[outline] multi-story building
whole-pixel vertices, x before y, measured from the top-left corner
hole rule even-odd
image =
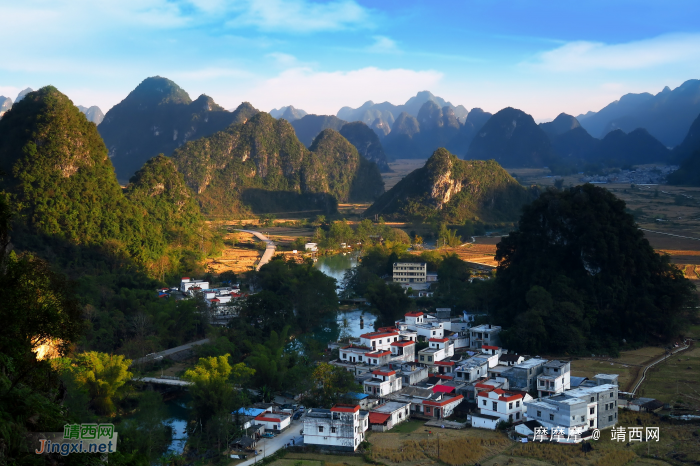
[[[433,419],[441,419],[449,417],[457,406],[465,399],[462,395],[457,395],[440,392],[434,392],[431,388],[413,387],[405,387],[401,390],[391,394],[387,397],[390,400],[405,403],[410,403],[411,407],[411,413],[414,417]]]
[[[365,380],[363,384],[365,393],[370,394],[379,398],[392,393],[398,391],[402,388],[402,378],[393,370],[384,371],[380,370],[374,370],[372,373],[373,377]]]
[[[206,290],[209,289],[209,282],[202,280],[191,279],[188,277],[182,277],[180,287],[180,291],[184,293],[188,292],[192,288],[198,288],[197,292],[198,291]]]
[[[322,448],[346,451],[355,451],[364,438],[364,432],[369,428],[369,413],[365,411],[360,411],[360,405],[335,405],[330,410],[326,409],[313,408],[305,415],[303,432],[305,445],[317,445]]]
[[[456,376],[456,380],[468,383],[474,382],[488,375],[489,363],[488,359],[475,357],[466,360],[457,367],[455,371]]]
[[[589,403],[595,403],[595,406],[589,406],[589,415],[596,415],[596,422],[593,428],[604,429],[612,427],[617,423],[618,415],[618,385],[606,384],[594,385],[594,383],[598,383],[602,380],[595,379],[587,384],[583,384],[578,388],[566,391],[564,394],[570,396],[578,397],[585,400]]]
[[[399,331],[395,329],[391,330],[385,331],[380,331],[363,334],[360,337],[360,346],[368,347],[375,351],[382,350],[390,350],[391,343],[399,341]]]
[[[438,361],[441,361],[454,355],[454,346],[449,338],[429,338],[429,347],[419,351],[418,354],[418,362],[422,364],[433,365]]]
[[[493,390],[480,392],[478,394],[478,406],[481,415],[486,415],[482,419],[477,415],[472,415],[472,426],[495,429],[498,422],[517,422],[524,418],[525,412],[525,407],[524,402],[532,400],[532,397],[528,393],[507,391],[499,388]],[[494,422],[494,417],[499,419]]]
[[[397,262],[393,264],[393,281],[399,283],[425,283],[427,276],[427,264],[424,262]]]
[[[570,373],[570,362],[555,360],[550,360],[542,366],[543,372],[537,378],[537,383],[538,397],[543,397],[561,393],[571,388]]]
[[[536,389],[537,378],[543,371],[542,366],[548,361],[544,359],[531,358],[502,372],[500,375],[508,379],[511,389],[520,390],[528,392]]]
[[[489,324],[481,324],[483,325],[474,326],[469,329],[470,339],[470,348],[473,350],[477,350],[484,346],[499,346],[500,341],[498,336],[502,327]]]

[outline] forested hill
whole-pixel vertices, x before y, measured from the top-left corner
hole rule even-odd
[[[296,136],[293,126],[284,119],[277,120],[261,111],[242,124],[233,125],[208,137],[189,142],[174,152],[173,158],[178,169],[184,176],[188,186],[195,192],[204,212],[211,214],[240,214],[250,212],[274,212],[304,210],[320,210],[333,211],[338,202],[371,200],[383,193],[383,184],[376,164],[366,161],[349,142],[334,130],[328,129],[319,134],[309,150]]]
[[[15,235],[15,244],[30,244],[30,236],[75,245],[101,247],[109,243],[113,252],[127,256],[147,268],[167,256],[172,267],[176,267],[183,250],[188,248],[187,236],[181,229],[198,229],[202,222],[197,205],[187,201],[183,191],[184,185],[174,170],[167,171],[168,164],[159,159],[143,169],[126,196],[119,185],[105,146],[94,124],[64,95],[51,86],[30,93],[0,119],[0,168],[7,174],[3,180],[3,189],[13,195],[17,230],[25,233]],[[174,217],[164,211],[179,211],[182,218]],[[170,243],[177,240],[182,248],[170,248]],[[34,241],[34,247],[44,240]],[[154,173],[147,175],[153,168],[157,168]]]
[[[229,112],[215,103],[211,97],[202,95],[193,102],[187,93],[175,83],[165,78],[157,76],[145,79],[121,102],[108,111],[98,129],[108,149],[119,180],[125,182],[149,159],[161,153],[169,155],[178,147],[188,141],[212,134],[225,128],[236,121],[236,112]]]
[[[438,219],[454,223],[460,223],[467,220],[504,221],[516,221],[520,213],[521,206],[535,198],[537,193],[528,190],[520,185],[496,161],[460,160],[444,148],[440,148],[429,158],[424,167],[412,172],[379,198],[366,212],[367,216],[380,215],[386,218],[431,220]]]

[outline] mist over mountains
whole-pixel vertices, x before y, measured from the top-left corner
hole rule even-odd
[[[601,138],[613,130],[620,129],[628,133],[638,128],[644,128],[653,136],[668,147],[673,147],[681,143],[688,132],[692,123],[700,113],[700,80],[692,79],[672,90],[668,86],[656,95],[649,93],[627,94],[596,112],[589,112],[577,117],[581,125],[593,136]]]

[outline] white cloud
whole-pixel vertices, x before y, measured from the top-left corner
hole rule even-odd
[[[370,27],[370,15],[368,11],[353,0],[337,0],[324,3],[317,3],[306,0],[266,0],[262,1],[248,0],[238,10],[238,16],[228,21],[227,25],[231,27],[253,26],[265,31],[278,32],[283,31],[305,33],[340,30],[359,27]]]
[[[275,53],[270,53],[265,56],[271,58],[277,63],[277,64],[281,66],[288,67],[298,65],[298,62],[295,56],[289,54],[278,52],[273,52]]]
[[[356,107],[368,100],[402,103],[421,90],[435,88],[442,78],[443,74],[432,70],[418,71],[403,69],[392,69],[386,70],[370,67],[351,71],[315,72],[309,68],[296,68],[287,70],[275,77],[267,80],[243,94],[243,99],[248,101],[258,108],[277,108],[284,105],[293,105],[310,113],[335,115],[342,106]],[[224,105],[228,108],[237,106],[239,102],[229,101]]]
[[[383,36],[374,36],[375,43],[370,46],[366,49],[368,52],[375,53],[396,53],[400,51],[395,41],[387,37]]]
[[[586,72],[594,70],[631,70],[648,68],[671,64],[697,62],[700,58],[700,34],[670,34],[648,39],[619,44],[607,44],[599,42],[578,41],[568,43],[558,48],[538,54],[534,61],[526,64],[549,71],[562,72]]]

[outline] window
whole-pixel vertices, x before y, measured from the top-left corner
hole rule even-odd
[[[585,415],[584,417],[582,414],[581,419],[582,422],[585,421]]]
[[[514,403],[510,402],[508,407],[509,409],[513,409],[513,404]]]
[[[324,427],[322,426],[318,426],[318,432],[321,433],[324,431]]]
[[[516,420],[520,419],[520,414],[518,411],[516,414]]]
[[[539,384],[540,386],[544,386],[545,384],[545,382],[541,380],[540,379]]]
[[[343,354],[341,355],[343,359],[346,359],[346,354],[345,353],[341,353]]]
[[[424,361],[424,357],[422,354],[420,357],[421,362],[422,361]]]
[[[595,407],[591,407],[590,409],[590,413],[591,415],[595,414]]]
[[[537,417],[541,417],[541,411],[538,410],[537,413]]]
[[[331,427],[331,433],[336,433],[336,427]]]
[[[377,364],[377,359],[374,359],[373,363],[374,361],[374,364]]]
[[[363,356],[359,356],[359,361],[363,361]]]
[[[610,395],[611,398],[614,398],[614,392],[611,392]]]
[[[433,359],[432,356],[428,356],[428,361],[431,362],[432,362]]]
[[[516,401],[516,408],[519,407],[520,407],[520,401]]]
[[[380,338],[379,343],[380,344],[382,344],[382,340]]]
[[[492,405],[493,411],[497,411],[498,404],[496,403],[498,402],[492,402]]]
[[[611,422],[612,422],[613,418],[613,416],[611,415],[609,416],[608,417],[608,421]]]
[[[554,420],[554,414],[549,414],[549,418],[551,422],[552,421]]]
[[[486,406],[487,405],[487,401],[485,400],[483,400],[483,406]]]
[[[591,428],[592,427],[594,426],[594,420],[590,420],[589,424]]]
[[[591,397],[590,401],[593,402],[595,401],[595,398],[593,397]]]
[[[575,416],[572,416],[572,421],[575,421]]]

